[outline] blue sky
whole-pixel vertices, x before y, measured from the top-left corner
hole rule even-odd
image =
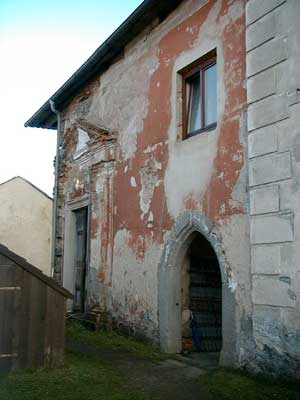
[[[28,24],[44,27],[56,27],[57,25],[65,27],[71,27],[77,24],[82,28],[108,32],[113,30],[142,2],[137,0],[113,0],[109,1],[101,0],[32,0],[1,0],[0,5],[0,26],[9,26],[13,25],[21,27],[28,27]]]
[[[139,0],[97,0],[51,0],[0,0],[0,45],[1,63],[0,86],[0,106],[2,121],[0,129],[2,154],[0,160],[0,183],[16,175],[21,175],[48,193],[52,195],[53,177],[53,159],[55,151],[55,131],[50,131],[23,127],[24,123],[53,93],[130,14],[143,1]]]

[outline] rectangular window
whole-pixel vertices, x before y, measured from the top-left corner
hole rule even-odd
[[[209,129],[214,129],[217,124],[217,82],[216,59],[216,52],[214,51],[203,58],[182,71],[183,95],[183,138],[188,138]]]

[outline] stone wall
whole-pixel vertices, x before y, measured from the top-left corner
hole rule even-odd
[[[246,7],[246,23],[248,128],[248,138],[250,218],[251,262],[253,313],[253,332],[254,344],[252,364],[266,371],[300,375],[300,321],[299,317],[300,303],[300,233],[299,229],[300,215],[300,188],[299,184],[300,172],[300,49],[300,31],[299,27],[300,13],[300,2],[296,0],[248,0]]]

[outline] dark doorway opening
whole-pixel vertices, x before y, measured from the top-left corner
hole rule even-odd
[[[87,253],[87,235],[88,211],[87,207],[75,211],[76,227],[76,237],[75,266],[75,286],[73,307],[73,311],[77,312],[84,313],[85,309],[86,287]]]
[[[188,251],[185,263],[182,292],[183,297],[182,302],[183,309],[182,318],[182,347],[184,352],[220,352],[222,347],[222,282],[219,264],[217,257],[212,247],[205,237],[199,233],[194,233],[193,240]]]

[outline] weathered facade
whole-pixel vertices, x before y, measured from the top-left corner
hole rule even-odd
[[[142,335],[160,344],[164,351],[179,352],[185,345],[183,330],[188,308],[201,317],[201,308],[214,304],[220,323],[221,334],[211,333],[221,341],[220,362],[224,365],[243,365],[256,369],[285,374],[299,374],[299,298],[300,282],[297,219],[298,174],[297,109],[299,101],[297,61],[300,51],[296,44],[300,31],[297,27],[300,5],[297,1],[186,0],[161,9],[158,1],[146,1],[127,22],[133,32],[130,37],[124,26],[120,27],[125,42],[109,63],[99,59],[98,71],[89,69],[91,77],[78,88],[62,87],[53,97],[61,114],[61,138],[56,243],[56,278],[75,294],[73,305],[86,312],[94,310],[108,313],[116,325],[137,335]],[[182,73],[212,52],[215,56],[217,95],[215,125],[185,139],[182,106],[185,89]],[[55,118],[46,104],[28,121],[27,126],[55,127]],[[209,265],[218,265],[219,273],[209,283]],[[87,67],[96,64],[91,58],[73,78],[74,83]],[[117,31],[105,44],[113,54]],[[192,293],[200,293],[204,283],[205,301]],[[218,332],[219,322],[215,321],[208,330]],[[206,264],[200,274],[192,264]],[[144,19],[144,27],[133,18]],[[84,209],[87,214],[79,217],[78,211]],[[84,278],[76,272],[80,268]]]

